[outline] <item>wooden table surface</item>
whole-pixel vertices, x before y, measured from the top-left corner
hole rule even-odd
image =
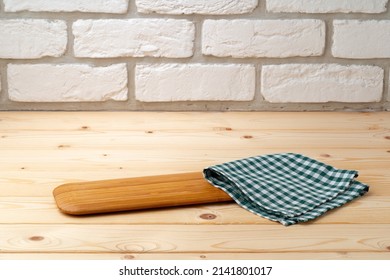
[[[232,113],[93,112],[0,112],[0,259],[390,259],[390,113],[358,113],[342,112],[314,113],[236,112]],[[339,168],[359,170],[359,180],[371,186],[368,195],[332,211],[312,222],[285,227],[250,213],[233,203],[225,203],[80,217],[67,216],[57,209],[51,192],[54,188],[62,183],[198,171],[211,165],[245,157],[280,152],[301,153]]]

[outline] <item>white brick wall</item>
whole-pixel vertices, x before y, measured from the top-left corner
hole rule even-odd
[[[136,99],[140,101],[151,102],[184,101],[189,100],[193,101],[206,100],[214,100],[225,101],[229,100],[242,101],[253,100],[255,91],[255,67],[251,65],[229,64],[222,65],[210,64],[163,64],[159,65],[151,64],[141,64],[136,67],[135,79]]]
[[[379,20],[381,21],[373,20],[368,21],[352,20],[335,20],[333,24],[334,32],[333,39],[332,54],[336,57],[361,59],[362,58],[390,58],[390,20]]]
[[[386,7],[388,0],[266,0],[267,11],[272,12],[297,13],[297,12],[302,13],[381,13],[386,11]]]
[[[202,50],[202,54],[223,57],[229,56],[238,58],[243,57],[277,57],[281,58],[299,56],[318,56],[322,54],[325,46],[325,25],[323,21],[319,20],[206,20],[203,25]]]
[[[389,0],[129,0],[0,0],[0,110],[74,109],[101,110],[321,110],[388,110],[390,105],[390,19]]]
[[[68,102],[113,100],[120,101],[127,100],[127,70],[125,64],[119,64],[103,67],[92,67],[88,65],[78,64],[57,65],[49,64],[9,64],[7,69],[9,98],[14,101],[27,102]]]
[[[265,99],[270,102],[327,102],[331,101],[344,102],[377,102],[381,100],[382,96],[384,72],[382,68],[375,66],[347,65],[349,66],[334,64],[285,64],[283,65],[267,65],[262,67],[261,82],[261,91]]]
[[[66,23],[60,20],[52,21],[40,19],[13,19],[9,20],[0,20],[0,58],[23,59],[21,58],[32,59],[48,56],[60,57],[65,52],[67,41]]]
[[[74,44],[74,52],[76,57],[93,57],[97,58],[108,57],[119,57],[124,56],[143,57],[147,56],[156,57],[161,57],[180,58],[193,56],[193,45],[195,29],[193,23],[187,20],[161,19],[141,19],[119,20],[110,19],[112,20],[78,20],[73,25],[73,33],[75,37]]]
[[[194,14],[217,15],[240,14],[252,12],[256,7],[259,1],[255,0],[167,0],[136,0],[137,10],[141,13],[153,13],[153,12],[161,14]]]
[[[77,11],[81,12],[106,13],[126,13],[128,6],[128,0],[30,0],[26,1],[16,0],[3,0],[4,4],[4,8],[6,12],[30,11],[37,12],[43,11],[54,12],[72,12]]]

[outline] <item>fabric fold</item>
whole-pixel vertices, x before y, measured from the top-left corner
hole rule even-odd
[[[273,221],[277,221],[286,226],[315,219],[333,208],[339,207],[352,200],[365,194],[369,190],[368,186],[355,180],[358,175],[358,171],[339,169],[300,154],[290,153],[281,153],[245,158],[205,168],[203,173],[206,180],[216,187],[221,189],[227,193],[242,207],[256,214]]]

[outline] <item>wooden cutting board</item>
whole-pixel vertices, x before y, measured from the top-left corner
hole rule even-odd
[[[63,184],[54,189],[53,194],[57,205],[60,210],[66,214],[77,215],[93,214],[113,212],[157,208],[227,201],[232,200],[231,197],[221,190],[214,187],[204,179],[202,172],[154,176],[96,181]]]

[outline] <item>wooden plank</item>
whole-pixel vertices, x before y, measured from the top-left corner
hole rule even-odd
[[[130,253],[132,254],[126,253],[4,253],[0,254],[0,260],[130,260],[128,261],[135,260],[390,260],[390,253],[386,252],[348,252],[312,253],[293,253]]]
[[[385,148],[389,147],[388,139],[390,127],[389,114],[383,113],[363,115],[358,114],[290,113],[279,114],[269,113],[231,113],[227,114],[215,113],[189,113],[106,113],[103,117],[96,113],[56,113],[55,117],[49,117],[53,114],[25,113],[3,113],[0,125],[1,139],[3,143],[8,145],[8,149],[13,148],[18,150],[22,149],[28,138],[28,148],[51,147],[71,147],[75,146],[81,149],[87,149],[99,146],[114,146],[119,149],[128,148],[130,144],[135,148],[154,147],[156,139],[164,146],[177,148],[191,146],[221,149],[218,140],[223,140],[225,145],[245,145],[270,148],[290,148],[296,145],[314,147],[363,148],[370,144],[381,145]],[[227,122],[233,123],[236,127],[224,126]],[[366,118],[371,119],[367,125]],[[87,121],[91,123],[82,125]],[[176,141],[171,141],[174,136]]]
[[[76,174],[75,178],[81,178],[78,180],[95,180],[93,173],[95,173],[102,178],[118,178],[114,176],[126,175],[119,177],[126,178],[153,175],[172,174],[190,172],[200,172],[206,167],[216,164],[226,162],[232,160],[231,158],[225,160],[211,161],[210,159],[198,160],[189,158],[180,160],[152,158],[147,156],[143,159],[136,160],[129,155],[130,161],[123,152],[122,158],[111,158],[116,156],[108,153],[107,157],[111,159],[103,159],[98,156],[93,154],[89,157],[84,158],[63,159],[56,157],[58,162],[39,160],[39,156],[26,160],[20,155],[18,163],[15,158],[8,163],[0,161],[0,165],[2,178],[7,178],[7,175],[23,178],[39,177],[40,173],[50,172],[53,178],[61,176],[66,178],[71,174]],[[338,160],[321,160],[337,168],[355,170],[359,171],[359,176],[365,176],[380,175],[387,176],[390,165],[387,158],[367,158]],[[1,154],[7,157],[7,152]],[[104,172],[101,176],[97,174]],[[51,153],[46,153],[49,157]],[[243,158],[238,156],[236,159]],[[14,154],[14,157],[19,156]]]
[[[264,148],[260,147],[256,148],[244,146],[227,146],[229,149],[229,153],[220,148],[214,150],[209,148],[199,149],[191,149],[191,145],[185,148],[178,147],[175,150],[174,146],[162,148],[156,147],[145,147],[138,149],[130,145],[125,150],[115,146],[102,146],[97,149],[84,149],[65,146],[52,147],[43,145],[40,149],[23,150],[17,150],[7,149],[8,146],[2,143],[0,149],[3,156],[0,159],[0,163],[1,167],[20,171],[22,166],[26,168],[22,170],[34,170],[46,163],[48,169],[64,167],[67,161],[78,162],[85,165],[98,165],[104,163],[113,163],[120,162],[123,166],[130,165],[164,162],[170,164],[211,164],[223,162],[249,156],[291,152],[296,153],[301,153],[329,164],[343,166],[348,163],[353,164],[357,163],[367,164],[371,169],[375,163],[389,165],[390,151],[385,148],[363,147],[358,149],[345,148],[321,148],[293,147],[280,149],[276,148]],[[28,146],[28,138],[23,145]],[[77,169],[72,166],[67,166],[70,168]],[[43,152],[46,157],[41,157]],[[21,159],[25,160],[22,162],[18,161]]]
[[[75,158],[61,161],[60,157],[57,157],[58,162],[47,162],[37,157],[28,161],[23,159],[23,157],[19,157],[20,162],[14,163],[11,161],[7,166],[7,163],[0,163],[2,169],[0,174],[3,180],[9,177],[30,179],[35,177],[38,178],[44,173],[46,173],[46,179],[55,178],[65,179],[70,178],[74,180],[79,178],[79,181],[86,180],[96,180],[94,173],[100,178],[126,178],[153,175],[171,174],[189,172],[200,172],[206,167],[219,163],[230,161],[231,159],[224,161],[214,162],[205,160],[203,161],[192,161],[189,156],[186,161],[165,160],[156,158],[145,159],[137,161],[133,158],[129,161],[124,154],[122,159],[98,159],[96,155],[92,155],[84,160],[80,158]],[[346,159],[345,162],[327,161],[325,162],[337,168],[345,169],[358,170],[360,176],[388,176],[389,164],[385,158],[381,159],[367,159],[361,158],[360,160]]]
[[[84,133],[76,132],[57,135],[52,132],[45,134],[40,131],[32,134],[22,131],[18,135],[8,134],[3,132],[1,142],[8,147],[8,150],[14,150],[39,149],[46,145],[53,148],[57,148],[63,146],[77,147],[79,149],[93,149],[97,147],[116,147],[116,149],[122,149],[131,148],[135,150],[149,148],[153,149],[163,146],[169,148],[185,149],[187,147],[194,147],[195,150],[210,149],[224,149],[225,145],[229,147],[234,147],[247,146],[247,148],[271,148],[288,149],[295,146],[329,149],[330,148],[365,148],[369,145],[385,149],[389,148],[389,138],[390,134],[389,130],[383,130],[369,133],[369,130],[355,131],[350,131],[347,127],[345,131],[339,131],[335,130],[331,132],[324,130],[300,131],[295,129],[282,131],[262,131],[246,130],[238,132],[230,132],[222,134],[213,131],[199,132],[200,131],[191,132],[183,130],[174,132],[156,132],[149,135],[143,131],[139,131],[132,133],[128,132]],[[224,141],[224,147],[218,144]]]
[[[104,168],[91,171],[82,172],[82,166],[80,171],[76,172],[71,171],[67,172],[50,172],[46,171],[34,172],[27,172],[23,174],[15,172],[0,172],[0,180],[1,190],[0,197],[15,196],[51,197],[53,189],[60,184],[83,181],[87,181],[92,179],[97,180],[101,180],[113,178],[119,178],[133,175],[134,176],[143,176],[173,173],[171,169],[164,168],[164,164],[159,165],[153,165],[153,169],[147,171],[138,169],[128,172],[129,174],[121,172],[110,172]],[[369,193],[370,195],[381,196],[390,196],[390,174],[375,174],[369,175],[363,175],[359,176],[359,180],[371,186]],[[181,169],[177,172],[188,172],[191,170]]]
[[[389,252],[390,242],[390,225],[363,224],[359,225],[298,225],[287,227],[279,225],[147,225],[65,225],[1,224],[0,229],[0,247],[4,253],[17,252],[31,253],[40,252],[63,252],[84,253],[88,252],[147,253],[161,253],[204,252],[225,253],[244,252],[248,253],[303,252]]]
[[[99,131],[123,130],[128,131],[133,129],[138,130],[145,128],[161,130],[176,128],[183,128],[194,131],[212,128],[217,131],[222,131],[226,128],[237,129],[260,128],[275,130],[289,129],[293,128],[310,130],[314,128],[320,128],[330,130],[343,130],[347,127],[352,130],[390,128],[388,112],[364,112],[360,113],[352,112],[265,112],[258,113],[248,112],[232,112],[226,113],[212,112],[100,112],[0,112],[1,125],[2,129],[18,130],[22,129],[63,131],[72,130],[87,130],[93,129]],[[28,128],[24,125],[28,123]]]
[[[174,208],[170,208],[142,211],[135,211],[83,217],[74,217],[60,213],[56,207],[52,197],[2,197],[0,203],[0,223],[15,224],[29,223],[34,224],[139,224],[197,224],[201,225],[208,224],[262,224],[275,225],[275,223],[246,211],[234,203],[228,203],[208,204]],[[390,224],[390,211],[388,211],[390,203],[390,196],[373,196],[369,195],[354,201],[337,209],[331,211],[311,223],[316,224]]]

